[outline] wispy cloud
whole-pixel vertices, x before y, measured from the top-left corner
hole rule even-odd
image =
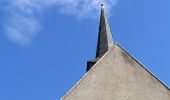
[[[53,7],[57,8],[58,11],[65,15],[70,14],[78,18],[86,18],[99,16],[98,15],[100,7],[101,0],[7,0],[5,4],[7,9],[6,9],[9,13],[5,16],[7,16],[6,24],[5,22],[4,27],[6,34],[6,36],[12,41],[21,45],[29,45],[42,27],[44,26],[40,24],[41,22],[42,21],[38,18],[42,16],[41,15],[40,13],[44,13],[44,11],[49,9],[49,8]],[[108,12],[111,12],[112,6],[113,8],[116,3],[116,0],[108,0],[105,3]]]

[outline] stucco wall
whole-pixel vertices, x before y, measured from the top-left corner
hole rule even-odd
[[[75,87],[70,90],[62,99],[63,100],[170,100],[170,90],[165,86],[141,65],[122,49],[117,45],[115,45],[104,57],[100,59],[88,73],[77,83]]]

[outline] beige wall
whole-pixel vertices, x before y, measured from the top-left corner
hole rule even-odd
[[[75,87],[62,98],[64,100],[170,100],[170,90],[166,87],[160,82],[150,73],[144,68],[135,60],[122,49],[117,45],[115,45],[111,50],[91,69]]]

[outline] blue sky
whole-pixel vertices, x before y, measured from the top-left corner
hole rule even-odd
[[[67,92],[85,73],[87,61],[93,59],[95,56],[99,19],[99,0],[50,0],[52,1],[44,0],[5,0],[0,2],[0,75],[0,100],[57,100]],[[170,1],[168,0],[108,0],[107,7],[111,29],[116,42],[120,44],[124,48],[142,63],[163,82],[168,86],[170,86],[170,66],[169,62],[170,52],[169,54],[170,48],[169,44],[170,42],[170,10]]]

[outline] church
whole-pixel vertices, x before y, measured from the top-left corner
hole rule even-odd
[[[96,54],[96,58],[93,60],[87,62],[87,71],[85,75],[60,99],[62,100],[170,100],[170,89],[148,70],[137,60],[125,50],[117,43],[116,43],[112,37],[112,35],[106,13],[105,8],[103,3],[101,6],[101,12],[99,29],[97,47]]]

